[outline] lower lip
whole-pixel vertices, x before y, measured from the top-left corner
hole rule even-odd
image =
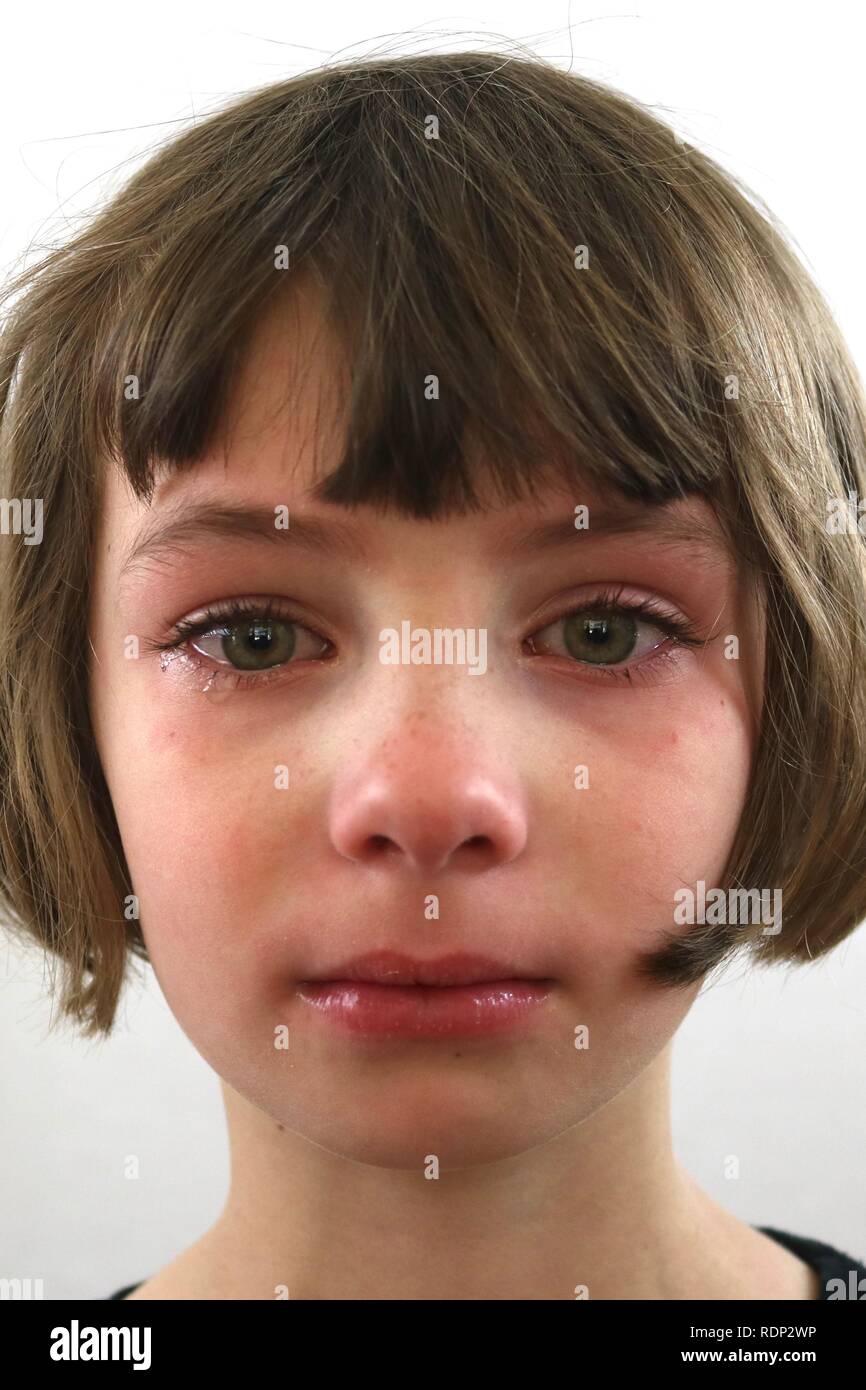
[[[386,985],[366,982],[338,981],[305,982],[299,986],[299,996],[329,1023],[352,1034],[374,1037],[461,1037],[485,1036],[517,1030],[529,1022],[552,992],[553,982],[537,980],[506,980],[481,982],[473,985],[439,987]]]

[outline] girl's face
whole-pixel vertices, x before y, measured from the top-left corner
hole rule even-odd
[[[667,507],[665,515],[711,527],[719,545],[699,551],[650,531],[604,532],[599,498],[544,489],[532,501],[442,522],[416,521],[310,501],[314,447],[323,448],[321,403],[338,369],[338,347],[318,326],[314,303],[301,297],[296,335],[273,313],[263,319],[234,396],[229,450],[160,482],[151,508],[137,502],[118,473],[108,474],[97,540],[91,618],[91,700],[95,730],[154,970],[181,1028],[220,1076],[275,1122],[336,1153],[375,1164],[416,1169],[430,1153],[452,1168],[518,1154],[578,1124],[619,1093],[659,1055],[700,988],[672,989],[641,980],[637,964],[664,933],[686,933],[674,920],[676,890],[720,881],[747,792],[762,678],[760,618],[747,608],[708,505],[690,498]],[[350,958],[383,948],[425,961],[464,951],[496,958],[510,977],[545,977],[550,991],[506,1027],[432,1031],[445,1006],[416,1004],[433,1022],[416,1034],[354,1031],[301,982],[335,975]],[[379,635],[408,623],[413,629],[464,629],[468,640],[464,663],[386,664]],[[622,606],[642,602],[714,639],[707,647],[678,646],[646,615],[613,614],[608,628],[567,621],[568,612],[620,585]],[[202,504],[262,508],[278,521],[263,532],[237,520],[185,529],[124,565],[138,541]],[[259,615],[266,600],[272,627],[215,619],[165,653],[177,622],[238,601]],[[562,521],[570,531],[556,546],[513,548],[532,528]],[[307,518],[341,529],[322,549],[303,543]],[[280,389],[304,368],[303,391],[283,410]],[[574,529],[574,508],[589,504],[589,530]],[[740,637],[739,659],[726,659],[725,635]]]

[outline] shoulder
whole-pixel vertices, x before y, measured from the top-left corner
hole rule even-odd
[[[820,1280],[822,1301],[853,1300],[866,1301],[866,1263],[834,1246],[811,1237],[802,1236],[767,1226],[762,1226],[757,1229],[787,1248],[815,1269]]]

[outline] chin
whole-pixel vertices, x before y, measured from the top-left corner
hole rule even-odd
[[[584,1089],[564,1088],[558,1096],[550,1079],[525,1073],[522,1086],[515,1086],[513,1070],[497,1079],[492,1072],[459,1075],[457,1070],[468,1059],[453,1055],[454,1072],[451,1077],[424,1075],[417,1071],[398,1079],[383,1074],[366,1084],[334,1085],[324,1103],[320,1081],[313,1096],[303,1097],[296,1091],[288,1105],[284,1093],[256,1102],[285,1129],[342,1158],[379,1167],[417,1172],[435,1171],[434,1157],[441,1173],[487,1164],[518,1156],[554,1138],[587,1117],[603,1100],[594,1102]]]

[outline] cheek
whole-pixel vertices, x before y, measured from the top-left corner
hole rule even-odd
[[[284,738],[272,752],[257,750],[254,758],[226,748],[225,740],[191,740],[175,724],[142,721],[116,744],[106,763],[106,774],[135,894],[139,897],[142,930],[157,978],[183,1025],[187,1016],[208,1008],[225,989],[227,977],[241,985],[250,966],[256,921],[274,917],[274,891],[286,901],[301,864],[299,813],[288,805],[289,792],[277,786],[276,766],[290,765],[293,792],[301,785],[301,770]]]
[[[637,952],[647,950],[660,929],[683,931],[674,921],[677,890],[703,879],[710,886],[720,881],[741,817],[751,770],[750,741],[742,713],[735,702],[715,694],[713,698],[646,714],[627,727],[624,723],[591,754],[589,788],[570,793],[570,811],[561,821],[566,833],[556,849],[563,863],[573,864],[568,887],[582,930],[579,948],[583,963],[605,961],[614,975],[630,966]]]
[[[199,788],[195,796],[172,799],[152,821],[141,820],[123,836],[133,884],[140,901],[141,927],[153,971],[177,1021],[194,1043],[214,1047],[216,1056],[228,1037],[240,1037],[250,1020],[245,1014],[261,995],[264,960],[257,944],[257,924],[274,918],[275,845],[268,843],[267,825],[276,817],[246,815],[235,797],[210,803]]]
[[[648,739],[630,795],[624,785],[620,789],[623,828],[627,839],[636,849],[641,847],[686,879],[699,870],[705,878],[721,872],[740,819],[750,773],[749,747],[735,718],[701,716],[699,711],[688,725],[662,731]]]

